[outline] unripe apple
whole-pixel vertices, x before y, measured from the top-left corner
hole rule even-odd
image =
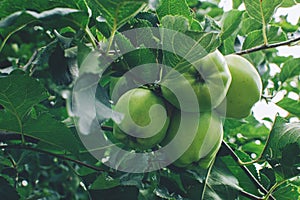
[[[210,111],[218,106],[222,101],[225,97],[231,82],[231,76],[224,57],[217,49],[215,52],[209,54],[203,58],[194,63],[191,67],[181,74],[166,74],[166,75],[161,82],[162,96],[178,109],[180,109],[186,112],[201,112]],[[194,100],[190,92],[191,88],[197,99],[197,104],[199,107],[199,109],[195,109],[195,102],[191,102]],[[179,95],[185,99],[187,103],[185,105],[181,105],[182,101],[179,103],[178,97]],[[170,90],[177,91],[177,96]]]
[[[120,124],[114,123],[113,130],[113,136],[127,145],[132,148],[145,149],[151,148],[160,142],[164,138],[169,124],[170,118],[165,106],[163,99],[158,96],[152,91],[147,89],[140,88],[136,88],[128,91],[122,95],[116,104],[114,110],[119,113],[123,114],[123,119]]]
[[[196,134],[194,138],[191,138],[190,135],[193,130],[186,130],[186,137],[181,140],[191,140],[190,145],[187,149],[173,164],[178,167],[186,167],[194,163],[200,164],[199,165],[204,168],[207,168],[215,157],[215,156],[219,149],[223,138],[223,126],[221,120],[217,114],[212,112],[205,112],[200,114]],[[181,122],[181,118],[182,112],[178,110],[174,110],[172,114],[171,122],[165,138],[161,143],[163,146],[168,145],[168,143],[172,141],[178,132],[179,127]],[[182,151],[183,147],[179,145],[187,142],[178,142],[172,150],[176,155],[178,151]],[[192,123],[196,113],[186,113],[185,111],[184,116],[186,118],[190,118],[192,119],[187,121]],[[185,127],[196,127],[192,124],[189,125]]]
[[[262,93],[262,82],[260,76],[254,66],[247,60],[241,56],[237,55],[226,55],[225,58],[229,68],[232,77],[232,81],[231,83],[225,99],[220,105],[217,109],[218,112],[223,115],[230,118],[244,118],[250,115],[251,110],[254,104],[259,101]],[[223,109],[226,108],[226,111]]]

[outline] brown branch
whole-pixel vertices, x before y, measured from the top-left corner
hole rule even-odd
[[[56,154],[40,149],[36,148],[26,145],[0,145],[0,149],[20,149],[32,151],[40,153],[49,155],[55,157],[59,158],[60,159],[69,161],[77,164],[91,169],[97,171],[104,171],[104,170],[95,166],[85,163],[81,161],[70,158],[63,155]]]
[[[266,194],[268,194],[269,191],[266,189],[264,187],[256,178],[245,165],[240,165],[240,166],[242,169],[252,181],[255,185],[259,187],[259,189],[263,191]],[[238,164],[240,159],[239,158],[231,147],[223,140],[222,142],[222,146],[225,147],[226,150],[228,150],[232,158],[233,158]],[[275,198],[271,195],[269,196],[271,200],[275,200]]]
[[[237,52],[235,53],[238,55],[248,54],[254,52],[267,49],[274,48],[281,46],[289,45],[294,42],[300,41],[300,37],[296,37],[296,38],[289,40],[277,43],[271,44],[266,44],[259,46]]]

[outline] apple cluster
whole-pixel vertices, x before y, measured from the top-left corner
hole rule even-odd
[[[235,118],[239,119],[247,117],[250,113],[253,106],[260,99],[262,91],[262,83],[260,77],[255,68],[250,62],[241,56],[235,55],[230,55],[224,56],[217,50],[194,63],[178,76],[165,73],[158,85],[159,91],[149,89],[145,86],[132,89],[122,94],[114,107],[115,111],[123,114],[123,120],[119,123],[114,123],[113,130],[113,137],[132,149],[139,150],[145,150],[153,148],[162,148],[170,144],[174,139],[179,131],[181,123],[186,123],[186,128],[183,132],[184,137],[177,138],[177,142],[170,150],[175,154],[181,151],[179,158],[172,164],[178,167],[187,167],[191,165],[198,165],[203,168],[208,168],[214,159],[221,145],[223,137],[223,128],[222,119],[227,118]],[[192,90],[195,95],[196,105],[192,100],[188,91]],[[180,144],[189,140],[187,148]],[[181,98],[177,97],[179,91]],[[191,132],[195,132],[192,137]],[[195,115],[197,119],[195,123]]]

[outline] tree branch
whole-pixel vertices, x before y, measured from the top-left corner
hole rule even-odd
[[[266,44],[259,46],[237,52],[235,53],[238,55],[248,54],[254,52],[267,49],[274,48],[281,46],[289,45],[293,43],[294,42],[300,41],[300,37],[296,37],[296,38],[289,40],[277,43],[271,44]]]
[[[78,160],[76,160],[72,158],[67,157],[63,155],[56,154],[40,149],[36,148],[26,145],[0,145],[0,149],[20,149],[32,151],[40,153],[49,155],[55,157],[59,158],[60,159],[70,161],[77,164],[91,169],[97,171],[104,171],[104,170],[95,166],[82,162]]]
[[[266,194],[270,193],[269,192],[267,189],[266,190],[262,184],[261,186],[261,184],[256,178],[245,165],[240,165],[240,166],[242,169],[250,178],[255,185],[259,187],[258,188]],[[230,147],[223,139],[222,144],[229,152],[232,158],[239,164],[239,160],[240,160],[239,158],[231,147]],[[271,195],[269,196],[271,200],[275,200],[275,198]]]
[[[12,140],[20,140],[21,142],[22,138],[22,137],[20,133],[10,132],[0,131],[0,141],[3,142],[4,142]],[[30,137],[25,135],[25,141],[28,142],[33,143],[37,143],[39,140],[35,138]]]

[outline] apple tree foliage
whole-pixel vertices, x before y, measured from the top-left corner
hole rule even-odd
[[[219,6],[220,0],[209,1],[199,0],[55,0],[0,0],[0,27],[0,199],[118,199],[192,199],[300,199],[300,105],[299,100],[300,58],[279,55],[276,46],[298,46],[300,39],[300,23],[291,24],[284,15],[275,20],[274,14],[278,8],[289,8],[300,3],[300,0],[232,0],[232,9],[226,12]],[[283,116],[269,117],[259,120],[253,114],[243,119],[226,119],[223,126],[224,136],[221,148],[213,164],[207,171],[195,166],[187,169],[170,165],[160,170],[146,173],[127,173],[111,169],[90,155],[78,138],[70,105],[71,92],[81,64],[87,55],[93,50],[103,51],[102,42],[108,40],[112,51],[115,36],[126,30],[142,27],[163,27],[196,37],[198,42],[208,53],[218,49],[223,55],[236,54],[241,55],[255,66],[261,77],[263,84],[262,101],[284,109],[288,114]],[[125,66],[133,66],[162,60],[162,56],[173,57],[166,52],[161,52],[137,50],[123,56],[120,62],[116,62],[103,81],[100,100],[107,101],[110,83],[126,71]],[[112,126],[108,124],[103,128],[109,136]],[[154,37],[149,31],[143,37]]]

